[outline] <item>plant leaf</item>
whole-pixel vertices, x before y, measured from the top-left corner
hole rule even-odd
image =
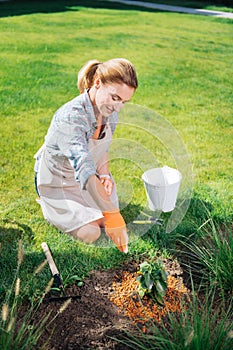
[[[166,282],[167,280],[168,275],[166,271],[162,269],[161,270],[161,276],[163,281]]]
[[[142,299],[145,294],[145,290],[142,288],[140,288],[139,291],[139,295]]]
[[[156,289],[160,295],[162,293],[163,295],[166,291],[166,287],[165,289],[162,284],[161,285],[160,281],[157,281],[156,285]]]
[[[151,270],[150,263],[149,265],[146,261],[140,264],[140,270],[142,274],[143,274]]]
[[[145,282],[146,286],[149,291],[152,289],[154,282],[154,281],[149,273],[148,272],[145,276]]]

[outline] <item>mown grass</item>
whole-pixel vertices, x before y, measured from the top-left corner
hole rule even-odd
[[[32,281],[29,277],[44,258],[40,245],[42,241],[47,241],[52,251],[65,283],[69,283],[74,275],[84,278],[91,269],[120,265],[125,259],[133,259],[145,252],[156,250],[174,254],[179,237],[199,237],[199,230],[209,217],[220,225],[224,222],[227,226],[232,220],[232,75],[232,21],[221,19],[148,11],[117,5],[100,2],[101,8],[96,8],[96,3],[79,1],[79,6],[74,6],[74,2],[60,2],[34,3],[30,7],[28,2],[1,4],[0,34],[1,123],[0,171],[1,191],[0,263],[1,273],[0,294],[3,302],[14,280],[14,272],[17,268],[17,250],[19,239],[23,239],[25,256],[19,272],[25,294],[33,299],[33,295],[41,292],[51,278],[48,266]],[[36,201],[34,186],[33,156],[42,143],[53,114],[57,108],[77,94],[76,84],[77,72],[86,61],[92,58],[103,60],[121,56],[127,57],[134,63],[138,72],[139,88],[131,102],[156,111],[176,129],[186,148],[191,161],[194,190],[190,206],[185,218],[171,235],[165,234],[165,228],[156,226],[141,238],[131,243],[129,255],[124,256],[113,247],[108,249],[86,246],[73,240],[47,224]],[[131,197],[129,182],[133,189],[133,195],[129,205],[123,209],[124,216],[130,219],[145,201],[145,194],[141,180],[142,168],[126,160],[112,161],[112,172],[122,187],[123,201]],[[131,139],[151,151],[158,163],[171,162],[171,156],[155,137],[145,137],[143,130],[134,135],[135,129],[119,127],[114,138]],[[213,272],[215,263],[199,259],[203,267]],[[147,126],[139,113],[135,113],[135,119],[140,129]],[[222,285],[221,271],[217,270],[221,277],[214,282]],[[215,239],[217,253],[221,243]],[[198,245],[202,238],[193,241]],[[165,222],[170,215],[163,215]],[[228,281],[229,273],[223,274]],[[232,248],[232,240],[227,241]],[[221,270],[225,266],[221,260]],[[227,235],[232,235],[229,228]],[[213,254],[210,260],[217,256]],[[212,232],[210,227],[208,235]]]

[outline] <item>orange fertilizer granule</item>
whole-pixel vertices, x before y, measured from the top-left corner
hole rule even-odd
[[[168,312],[180,312],[182,307],[183,307],[181,301],[185,295],[188,296],[189,290],[179,280],[172,276],[168,276],[167,285],[167,290],[166,294],[164,298],[164,305],[162,306],[152,301],[152,299],[145,295],[142,299],[139,296],[139,283],[136,278],[138,277],[136,273],[123,272],[122,278],[120,282],[113,282],[112,287],[112,292],[110,296],[110,301],[114,303],[118,307],[120,312],[131,319],[135,323],[139,323],[144,324],[151,320],[155,321],[160,322],[162,317]]]

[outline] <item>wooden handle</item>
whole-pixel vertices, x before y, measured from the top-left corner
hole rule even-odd
[[[135,224],[150,224],[155,223],[155,221],[149,220],[136,220],[132,222]]]
[[[50,251],[46,242],[43,242],[41,245],[42,248],[45,254],[51,271],[53,276],[55,275],[59,275],[59,272],[56,266]]]
[[[157,220],[136,220],[132,222],[135,224],[156,224],[161,226],[162,224],[162,222],[158,219],[159,220],[155,219]]]

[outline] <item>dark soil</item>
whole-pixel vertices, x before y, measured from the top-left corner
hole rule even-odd
[[[111,338],[120,338],[124,331],[132,329],[134,327],[129,319],[118,313],[117,307],[108,299],[112,290],[112,284],[115,279],[116,274],[121,272],[116,270],[99,270],[91,272],[90,276],[84,280],[84,284],[80,287],[73,285],[65,289],[66,295],[80,296],[80,299],[73,299],[66,309],[56,317],[54,321],[45,328],[42,335],[39,339],[37,349],[42,349],[44,344],[50,339],[46,349],[55,350],[108,349],[119,350],[130,349],[126,346]],[[64,300],[55,300],[51,301],[47,298],[42,304],[36,318],[40,319],[51,311],[50,319],[55,316],[64,303]],[[123,269],[133,273],[137,268],[136,264],[132,263]]]
[[[119,341],[126,337],[126,332],[137,333],[139,327],[143,330],[143,324],[137,324],[118,311],[121,309],[117,307],[114,302],[114,285],[120,284],[121,280],[126,273],[133,276],[139,269],[139,265],[135,262],[129,262],[120,269],[116,269],[92,271],[81,287],[74,284],[65,289],[66,296],[75,296],[64,310],[61,312],[64,307],[67,300],[60,299],[58,294],[54,296],[51,292],[45,297],[34,317],[33,322],[35,328],[46,316],[50,316],[43,328],[43,332],[34,349],[39,350],[82,350],[86,349],[91,350],[122,350],[133,349]],[[166,270],[170,276],[174,276],[178,281],[182,282],[182,271],[179,265],[176,261],[165,259],[164,262]],[[27,310],[25,304],[20,313],[23,318]],[[127,292],[125,290],[119,293]]]

